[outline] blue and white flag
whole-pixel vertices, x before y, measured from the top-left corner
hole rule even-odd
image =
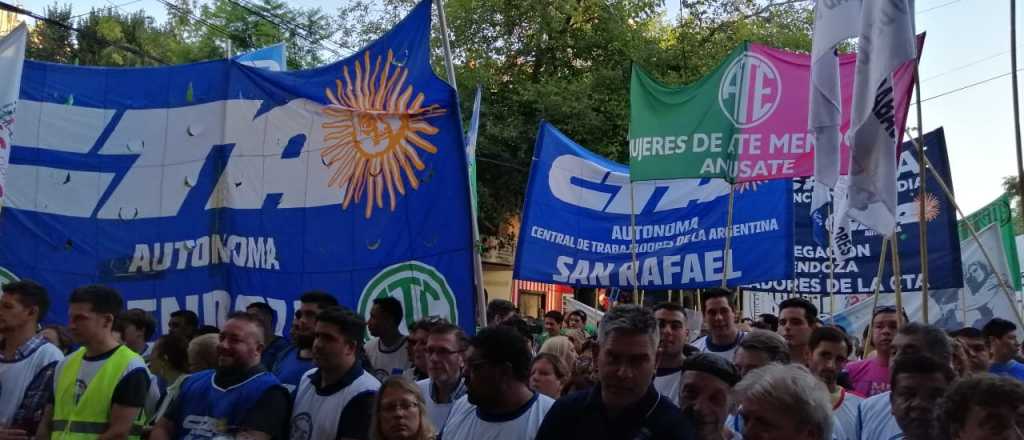
[[[287,71],[286,44],[282,42],[233,57],[234,60],[245,65],[255,67],[262,68],[272,71]]]
[[[198,312],[203,324],[221,325],[228,313],[255,301],[266,301],[277,313],[276,331],[286,330],[301,292],[322,289],[365,317],[374,298],[392,295],[404,303],[405,323],[429,314],[443,316],[473,331],[474,309],[471,230],[466,156],[455,91],[433,73],[429,62],[430,0],[423,0],[390,32],[346,60],[303,72],[274,72],[225,60],[158,68],[112,69],[26,62],[19,105],[19,127],[11,157],[9,203],[0,227],[0,267],[15,276],[34,279],[48,288],[55,303],[46,321],[65,321],[67,294],[76,286],[97,282],[117,288],[130,306],[152,311],[165,330],[170,313],[184,308]]]
[[[16,117],[16,107],[28,33],[26,24],[22,24],[0,39],[0,78],[6,78],[0,86],[0,208],[4,206],[5,195],[7,191],[6,180]]]
[[[628,167],[599,156],[575,143],[548,123],[542,122],[535,147],[516,255],[514,279],[592,287],[666,289],[719,286],[725,271],[724,243],[730,185],[722,179],[685,179],[665,181],[630,182]],[[793,267],[793,225],[792,181],[779,180],[736,185],[728,285],[733,286],[762,281],[791,279]],[[633,262],[633,241],[636,245],[636,267]],[[635,228],[631,223],[631,212],[635,212]]]

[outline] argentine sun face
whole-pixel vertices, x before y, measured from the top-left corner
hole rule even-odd
[[[379,55],[374,59],[368,51],[361,60],[356,61],[351,70],[346,66],[342,72],[343,79],[336,80],[336,90],[326,89],[325,93],[330,103],[322,110],[329,120],[322,125],[325,130],[325,146],[321,151],[322,160],[331,170],[329,185],[343,191],[342,209],[347,209],[351,203],[364,203],[364,217],[370,218],[375,207],[384,208],[384,198],[386,194],[389,211],[395,211],[399,197],[406,195],[406,183],[415,191],[421,182],[415,173],[426,169],[420,154],[435,154],[439,149],[424,137],[436,134],[439,130],[427,120],[444,114],[446,110],[437,105],[423,106],[425,96],[406,83],[409,71],[395,61],[394,53],[389,49],[386,58]]]

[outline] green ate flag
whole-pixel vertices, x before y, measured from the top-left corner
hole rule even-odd
[[[729,74],[737,60],[746,53],[749,43],[744,43],[735,48],[712,72],[695,83],[683,86],[669,86],[659,82],[639,66],[633,65],[631,78],[629,143],[630,147],[630,176],[632,181],[640,181],[673,178],[716,178],[733,179],[737,155],[732,140],[740,130],[723,109],[731,110],[742,106],[743,75]]]

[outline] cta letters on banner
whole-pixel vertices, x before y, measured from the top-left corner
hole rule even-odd
[[[227,60],[145,69],[113,69],[26,62],[19,105],[19,125],[11,158],[9,202],[0,229],[0,275],[33,279],[47,287],[55,301],[46,321],[66,321],[68,294],[77,286],[99,282],[117,288],[130,306],[152,311],[165,331],[170,313],[184,308],[197,312],[203,324],[222,326],[227,314],[255,301],[267,302],[277,312],[276,331],[287,329],[298,298],[304,291],[318,289],[333,294],[342,304],[366,316],[374,298],[393,295],[404,304],[404,323],[429,315],[443,316],[473,331],[474,308],[470,203],[465,151],[455,91],[435,75],[429,63],[430,0],[424,0],[385,36],[343,61],[303,72],[275,72]]]
[[[542,122],[535,148],[518,243],[514,276],[518,279],[592,287],[693,288],[719,285],[725,271],[724,240],[730,184],[720,179],[692,179],[630,183],[627,167],[599,156],[576,144],[548,123]],[[787,180],[745,184],[736,186],[729,285],[733,286],[766,280],[789,279],[792,273],[793,218],[792,183]],[[637,264],[634,268],[631,246],[635,238]],[[635,227],[631,227],[631,212],[636,212]]]
[[[855,225],[848,237],[850,243],[839,243],[849,257],[843,260],[830,261],[828,246],[820,244],[813,237],[814,225],[810,215],[813,181],[809,179],[794,179],[795,264],[794,279],[756,284],[747,288],[758,291],[824,294],[832,291],[838,294],[871,293],[876,279],[882,243],[882,236],[860,225]],[[931,173],[927,173],[927,192],[925,196],[925,213],[928,223],[929,286],[936,289],[961,287],[960,252],[956,229],[956,211]],[[897,165],[899,203],[898,216],[898,233],[901,267],[901,280],[904,291],[920,289],[923,281],[921,273],[918,222],[918,203],[920,175],[926,171],[917,160],[917,151],[912,142],[905,142],[901,147]],[[952,186],[943,129],[940,128],[925,135],[926,156],[946,184]],[[886,258],[882,287],[883,292],[895,291],[890,252]],[[830,290],[828,282],[834,264],[834,276]]]

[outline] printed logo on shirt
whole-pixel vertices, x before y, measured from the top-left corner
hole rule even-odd
[[[208,440],[221,437],[228,432],[228,428],[226,420],[206,416],[192,415],[188,415],[184,420],[182,424],[184,429],[188,431],[183,440]]]
[[[313,431],[311,415],[304,412],[293,417],[291,427],[290,436],[290,440],[309,440]]]
[[[85,392],[87,387],[87,383],[80,379],[76,380],[74,396],[74,401],[77,406],[81,398]]]
[[[882,382],[871,382],[870,387],[869,396],[885,393],[884,392],[890,391],[890,383]]]
[[[456,300],[446,279],[438,270],[433,267],[418,261],[409,261],[390,266],[382,270],[368,282],[362,293],[358,302],[358,314],[368,320],[373,300],[378,298],[393,297],[399,300],[403,306],[405,326],[400,324],[399,328],[407,328],[408,324],[427,316],[438,316],[458,325],[457,305]]]

